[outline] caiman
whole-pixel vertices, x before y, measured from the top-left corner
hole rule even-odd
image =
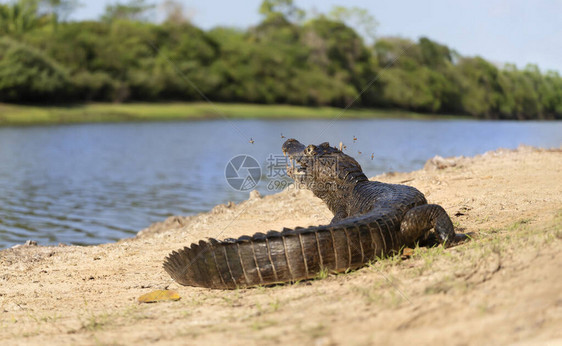
[[[282,151],[288,158],[287,172],[297,185],[310,189],[318,197],[323,200],[334,216],[330,224],[304,228],[286,229],[220,241],[212,238],[173,252],[165,259],[164,268],[178,284],[223,289],[282,283],[314,278],[322,271],[339,272],[358,268],[383,256],[397,253],[404,246],[412,247],[433,229],[438,243],[449,245],[467,239],[465,234],[455,234],[452,222],[444,209],[437,204],[428,204],[424,195],[414,187],[368,180],[357,161],[326,142],[319,145],[304,145],[294,139],[289,139],[282,145]]]

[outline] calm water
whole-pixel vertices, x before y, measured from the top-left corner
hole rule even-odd
[[[281,133],[288,138],[293,137],[304,143],[319,143],[326,140],[334,145],[342,141],[347,145],[347,152],[358,159],[369,177],[387,171],[407,171],[421,168],[426,160],[436,155],[446,156],[473,155],[501,147],[514,149],[520,144],[559,148],[562,144],[562,122],[491,122],[457,121],[367,120],[349,120],[333,122],[329,120],[297,121],[243,121],[239,120],[163,123],[92,124],[17,128],[0,128],[0,249],[32,239],[44,245],[62,243],[83,244],[97,244],[132,236],[139,230],[172,215],[187,215],[208,210],[216,204],[247,199],[248,192],[238,192],[228,186],[224,174],[228,160],[239,154],[247,154],[257,159],[263,168],[263,176],[257,190],[267,194],[269,154],[280,155]]]

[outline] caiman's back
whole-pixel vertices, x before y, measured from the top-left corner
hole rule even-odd
[[[357,185],[355,189],[354,197],[349,200],[350,206],[350,214],[359,215],[383,209],[395,209],[403,213],[416,206],[427,204],[426,198],[420,191],[413,187],[404,185],[394,184],[388,184],[376,181],[367,181]]]

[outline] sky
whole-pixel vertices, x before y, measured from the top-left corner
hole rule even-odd
[[[335,5],[350,7],[354,6],[367,9],[379,23],[377,30],[377,36],[399,36],[414,39],[424,36],[455,49],[463,56],[479,55],[494,63],[514,63],[521,69],[528,63],[537,64],[542,71],[556,70],[562,73],[562,0],[425,0],[421,1],[417,0],[350,0],[346,1],[328,0],[294,0],[296,5],[308,12],[326,13]],[[257,24],[261,20],[258,10],[262,0],[233,1],[229,0],[207,0],[203,1],[183,0],[184,7],[191,17],[194,24],[204,29],[208,29],[217,26],[233,26],[243,28]],[[82,6],[69,18],[73,20],[96,19],[100,17],[108,3],[114,3],[116,0],[81,0]]]

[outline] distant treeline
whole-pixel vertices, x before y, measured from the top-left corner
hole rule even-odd
[[[205,31],[176,16],[171,16],[160,25],[141,20],[132,14],[115,10],[98,21],[58,22],[55,12],[41,12],[36,8],[29,7],[43,2],[27,0],[0,6],[0,102],[29,103],[67,103],[91,101],[123,102],[128,101],[202,100],[202,95],[213,101],[277,104],[346,106],[357,98],[352,107],[398,108],[422,112],[472,115],[481,118],[529,119],[562,119],[562,77],[556,72],[541,73],[537,66],[529,65],[521,71],[511,64],[500,68],[480,57],[464,57],[448,47],[423,37],[417,43],[401,38],[379,37],[370,45],[343,20],[322,14],[306,20],[295,20],[293,1],[265,1],[262,6],[263,22],[246,30],[220,27]],[[13,9],[20,5],[19,13]]]

